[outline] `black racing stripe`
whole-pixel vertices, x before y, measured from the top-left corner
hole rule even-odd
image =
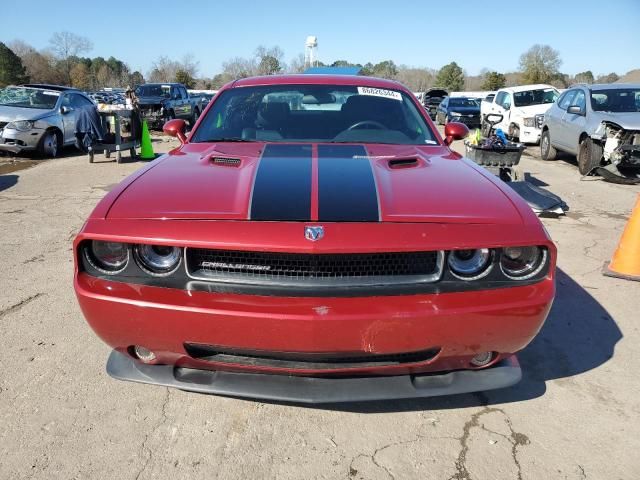
[[[267,144],[265,148],[258,167],[254,184],[250,212],[250,220],[279,221],[309,221],[311,216],[312,160],[312,145],[293,145]]]
[[[379,221],[379,210],[376,186],[373,173],[366,149],[360,145],[318,145],[318,187],[319,221],[351,221],[355,222],[366,221]]]

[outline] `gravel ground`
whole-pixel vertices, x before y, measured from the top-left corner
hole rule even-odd
[[[520,164],[522,173],[564,198],[571,208],[565,217],[543,220],[559,248],[558,294],[552,311],[539,337],[519,356],[524,370],[523,382],[507,390],[412,401],[380,402],[313,408],[209,396],[112,380],[104,373],[108,349],[85,323],[73,294],[71,241],[93,207],[111,186],[144,164],[105,161],[90,165],[85,157],[69,153],[63,158],[0,176],[0,246],[2,253],[0,316],[0,479],[70,479],[231,478],[457,479],[635,479],[640,477],[640,461],[635,453],[640,449],[640,356],[633,353],[640,342],[638,307],[640,284],[602,276],[601,266],[613,253],[640,188],[608,184],[598,180],[582,181],[571,157],[554,162],[540,161],[534,146]],[[154,144],[156,151],[166,151],[176,144],[165,139]]]

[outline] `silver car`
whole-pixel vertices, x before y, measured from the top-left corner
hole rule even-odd
[[[77,90],[60,86],[32,84],[19,86],[10,86],[0,90],[0,151],[19,153],[23,151],[37,151],[41,154],[48,157],[54,157],[59,154],[63,146],[76,144],[76,125],[77,117],[76,112],[78,108],[89,106],[95,107],[94,103],[84,94]]]
[[[547,160],[555,160],[558,150],[576,155],[580,174],[587,175],[600,166],[640,169],[640,84],[616,84],[576,85],[565,91],[545,114],[540,145],[542,159]]]

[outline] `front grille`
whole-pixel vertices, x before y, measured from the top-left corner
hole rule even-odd
[[[196,279],[203,280],[253,284],[270,283],[296,285],[313,284],[338,285],[365,285],[373,283],[398,283],[431,282],[438,280],[441,274],[443,253],[434,251],[422,252],[354,253],[344,254],[301,254],[203,249],[187,248],[186,253],[186,263],[189,276]]]
[[[258,350],[245,350],[218,346],[189,343],[185,343],[184,348],[189,355],[195,359],[211,362],[240,365],[247,365],[276,368],[325,370],[390,366],[406,364],[427,362],[433,360],[441,350],[437,347],[419,351],[384,354],[377,354],[366,352],[323,353],[291,352],[281,352]]]

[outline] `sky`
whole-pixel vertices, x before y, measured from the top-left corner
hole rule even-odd
[[[29,0],[29,11],[41,13],[25,15],[25,5],[19,8],[1,8],[12,0],[0,0],[0,41],[6,43],[18,38],[39,49],[46,48],[53,32],[66,30],[89,38],[95,47],[84,56],[114,56],[146,75],[155,59],[162,55],[178,60],[191,53],[199,64],[199,77],[211,77],[222,70],[222,62],[233,57],[250,57],[258,45],[278,46],[284,51],[286,63],[303,52],[306,36],[313,35],[318,38],[318,58],[326,64],[341,58],[356,63],[377,62],[390,59],[399,64],[437,69],[454,60],[470,75],[476,75],[484,68],[504,72],[517,71],[519,56],[535,43],[547,44],[558,50],[562,61],[561,71],[572,75],[590,69],[595,75],[613,72],[623,74],[640,66],[640,0],[579,1],[519,0],[515,2],[402,0],[388,1],[370,0],[365,2],[324,0],[318,2],[283,0],[206,1],[202,0],[154,0],[150,2],[111,0],[105,2],[65,0],[64,4],[41,0]]]

